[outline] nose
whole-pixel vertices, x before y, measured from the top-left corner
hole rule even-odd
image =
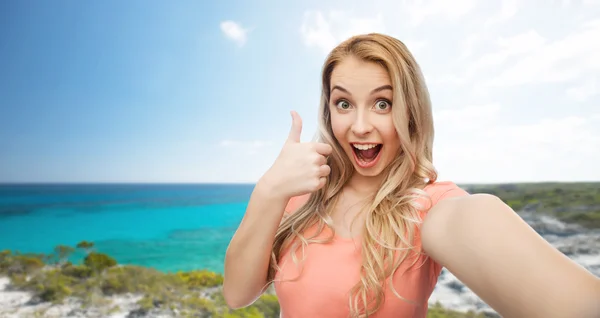
[[[361,109],[355,113],[356,115],[353,123],[351,129],[354,134],[358,136],[364,136],[369,134],[373,129],[373,125],[371,124],[368,116],[369,114],[365,111]]]

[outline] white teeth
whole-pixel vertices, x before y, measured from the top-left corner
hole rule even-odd
[[[375,147],[379,145],[377,144],[353,144],[353,145],[356,149],[363,150],[367,150]]]

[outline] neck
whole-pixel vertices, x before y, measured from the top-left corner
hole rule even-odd
[[[383,179],[383,173],[377,176],[370,177],[361,175],[355,171],[346,186],[351,190],[361,196],[368,196],[372,195],[377,192],[379,186],[380,186]]]

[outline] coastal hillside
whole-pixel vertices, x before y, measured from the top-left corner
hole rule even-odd
[[[105,252],[94,242],[82,241],[75,246],[59,245],[50,253],[29,253],[0,249],[0,317],[155,317],[279,317],[279,307],[277,298],[270,290],[251,306],[238,310],[227,309],[221,291],[222,275],[199,264],[198,269],[185,271],[165,271],[129,263],[119,263],[116,257]],[[549,242],[566,255],[600,277],[600,183],[540,183],[534,184],[476,185],[460,185],[471,193],[490,193],[498,196],[517,211],[525,221]],[[444,269],[430,301],[430,311],[428,317],[498,317],[498,315],[449,272]]]
[[[218,273],[202,270],[187,272],[165,273],[149,268],[131,265],[120,265],[110,256],[93,250],[93,242],[83,242],[77,246],[85,249],[88,254],[79,265],[65,261],[75,249],[68,246],[57,246],[54,254],[44,255],[25,255],[4,250],[0,255],[0,317],[119,317],[123,318],[144,317],[179,317],[274,318],[279,317],[279,306],[276,296],[270,291],[261,296],[253,305],[239,310],[232,310],[227,307],[221,292],[223,277]],[[485,315],[472,312],[459,312],[446,309],[438,304],[434,304],[428,317],[442,318],[451,317],[485,317]]]
[[[558,220],[569,223],[575,223],[591,229],[600,228],[600,182],[589,183],[519,183],[515,184],[475,185],[466,184],[461,186],[470,193],[487,193],[495,195],[499,197],[517,212],[528,212],[556,217]]]

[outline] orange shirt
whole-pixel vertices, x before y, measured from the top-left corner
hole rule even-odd
[[[359,270],[361,263],[361,242],[356,239],[340,237],[336,235],[330,244],[309,244],[305,250],[306,259],[302,265],[295,265],[288,250],[283,253],[279,263],[281,270],[276,274],[274,285],[281,309],[281,318],[313,318],[317,317],[338,318],[349,318],[349,292],[359,279]],[[407,271],[408,266],[413,263],[414,257],[406,264],[401,264],[393,278],[394,288],[403,297],[413,302],[409,303],[397,297],[388,285],[385,290],[385,300],[380,308],[372,317],[376,318],[399,317],[426,317],[429,299],[443,267],[425,255],[420,255],[416,265]],[[433,205],[445,198],[468,195],[468,193],[451,182],[437,182],[424,188],[431,198]],[[307,196],[292,198],[285,211],[294,211],[306,202]],[[417,233],[414,244],[416,248],[422,247]],[[423,206],[428,206],[426,199],[420,199]],[[323,238],[331,233],[324,229]],[[427,211],[420,211],[421,217],[424,217]],[[300,259],[302,254],[299,248],[297,254]]]

